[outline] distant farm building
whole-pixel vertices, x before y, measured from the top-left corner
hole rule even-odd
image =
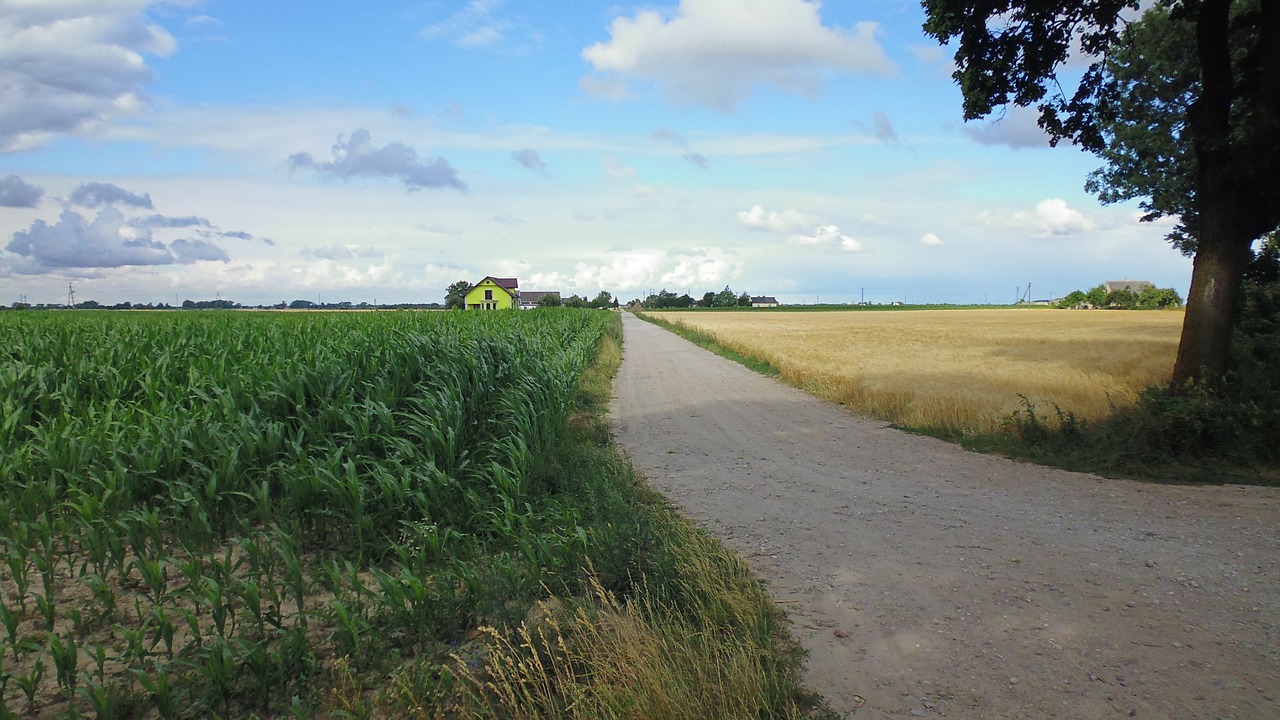
[[[554,298],[557,302],[562,300],[559,291],[524,291],[519,294],[521,309],[531,309],[539,307],[546,298]]]
[[[499,278],[488,276],[471,287],[465,295],[465,307],[469,310],[483,310],[516,309],[520,307],[520,297],[517,278]]]
[[[1136,294],[1141,294],[1142,291],[1148,289],[1155,289],[1155,285],[1151,282],[1143,280],[1122,280],[1118,281],[1106,281],[1104,284],[1105,288],[1108,293],[1116,292],[1122,290],[1127,290]]]
[[[778,307],[780,303],[773,296],[751,296],[751,307],[758,308]]]

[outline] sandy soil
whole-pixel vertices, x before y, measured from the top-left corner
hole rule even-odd
[[[966,718],[1280,718],[1280,490],[1263,488],[1161,486],[1072,473],[970,453],[943,442],[899,432],[751,372],[624,312],[625,352],[611,413],[618,441],[655,487],[751,563],[777,600],[790,611],[795,636],[809,652],[805,680],[837,710],[865,719],[943,716]]]

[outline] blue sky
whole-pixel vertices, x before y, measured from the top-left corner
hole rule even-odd
[[[440,302],[448,283],[490,275],[519,277],[521,288],[594,296],[602,288],[626,300],[660,288],[697,295],[726,286],[791,302],[1011,302],[1029,282],[1035,298],[1057,296],[1114,278],[1148,279],[1186,294],[1191,264],[1162,241],[1169,224],[1142,224],[1136,205],[1102,206],[1082,188],[1098,160],[1071,147],[1049,148],[1030,113],[1014,110],[987,121],[964,124],[949,53],[922,34],[920,4],[908,1],[702,0],[649,4],[530,0],[295,2],[99,0],[0,0],[0,301],[61,302],[71,281],[80,300],[154,302],[222,297],[248,304],[293,301]]]

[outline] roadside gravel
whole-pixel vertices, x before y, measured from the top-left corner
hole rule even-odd
[[[894,430],[745,369],[624,312],[625,352],[610,413],[618,442],[656,489],[750,562],[778,602],[789,610],[795,636],[809,652],[805,679],[835,709],[865,719],[944,716],[963,718],[1280,718],[1280,491],[1274,488],[1170,486],[1101,478],[976,454],[943,442]]]

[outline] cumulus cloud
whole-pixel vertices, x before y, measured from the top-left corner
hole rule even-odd
[[[787,241],[792,245],[812,247],[834,247],[846,252],[854,253],[863,251],[863,246],[860,241],[846,234],[836,225],[823,225],[808,233],[798,233],[790,236]]]
[[[27,272],[35,273],[64,268],[111,268],[127,266],[149,266],[193,263],[203,260],[230,261],[225,251],[206,239],[180,239],[168,244],[155,239],[148,228],[140,228],[130,224],[119,210],[109,207],[100,211],[91,222],[75,211],[65,210],[57,222],[51,225],[42,220],[35,220],[27,230],[15,232],[5,250],[20,258]]]
[[[980,144],[990,146],[1002,145],[1015,149],[1024,149],[1049,147],[1049,137],[1038,125],[1039,111],[1034,108],[1026,108],[1014,106],[1009,108],[999,117],[986,123],[974,125],[966,125],[964,130],[970,139]]]
[[[693,150],[687,140],[673,131],[665,127],[661,127],[650,137],[656,141],[669,143],[681,149],[683,159],[690,164],[701,169],[709,169],[709,164],[705,156]]]
[[[313,170],[322,176],[347,180],[356,177],[382,177],[399,179],[410,192],[422,189],[451,187],[464,192],[468,188],[458,177],[456,170],[442,157],[429,162],[420,161],[415,147],[393,141],[380,148],[373,146],[369,130],[359,128],[345,142],[341,135],[332,147],[333,161],[316,161],[310,153],[301,152],[291,155],[287,161],[290,170],[303,169]]]
[[[737,212],[737,219],[742,225],[753,228],[784,233],[807,230],[818,225],[818,219],[814,216],[795,209],[788,209],[781,211],[767,211],[760,205],[755,205],[751,209]]]
[[[46,191],[42,188],[25,182],[17,174],[12,174],[0,179],[0,207],[21,208],[35,208]]]
[[[179,264],[191,264],[202,261],[216,261],[226,263],[230,262],[230,258],[226,251],[206,239],[180,239],[170,242],[169,249],[175,261]]]
[[[145,88],[154,78],[144,56],[167,56],[176,50],[176,41],[166,30],[148,21],[145,13],[155,0],[118,0],[111,2],[90,2],[63,0],[56,2],[6,2],[0,16],[0,122],[0,153],[36,148],[57,134],[86,132],[119,115],[135,109],[145,101]]]
[[[618,16],[609,27],[610,39],[583,49],[582,54],[598,74],[617,83],[632,79],[656,84],[671,100],[729,110],[739,104],[759,85],[769,85],[783,91],[812,96],[820,92],[825,74],[834,72],[890,74],[894,67],[875,38],[879,25],[868,21],[850,29],[825,27],[819,16],[820,3],[807,0],[682,0],[676,13],[669,18],[654,10],[643,10],[630,17]],[[583,90],[591,87],[584,81]]]
[[[944,243],[938,235],[934,233],[927,233],[919,239],[920,244],[927,247],[935,247],[942,246]]]
[[[1062,236],[1088,232],[1099,229],[1099,224],[1076,209],[1069,206],[1065,200],[1058,198],[1049,198],[1038,203],[1033,210],[1017,212],[1010,216],[1003,216],[985,210],[977,219],[988,227],[1004,228],[1024,232],[1029,232],[1041,236]]]
[[[72,192],[68,199],[69,203],[89,208],[97,208],[115,204],[119,204],[139,208],[152,209],[153,205],[149,194],[145,193],[141,195],[130,192],[112,183],[90,182],[81,185]]]
[[[529,148],[523,148],[512,153],[512,158],[523,167],[544,176],[548,175],[548,169],[546,164],[537,151]]]
[[[786,242],[793,246],[823,248],[837,248],[846,252],[860,252],[863,248],[861,242],[843,232],[839,226],[831,224],[823,224],[818,217],[795,209],[789,209],[781,211],[767,211],[762,205],[756,205],[745,211],[739,211],[736,215],[739,223],[747,227],[789,235]]]

